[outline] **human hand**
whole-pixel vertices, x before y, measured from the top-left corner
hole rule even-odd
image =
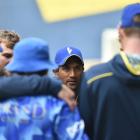
[[[62,88],[58,94],[58,96],[60,99],[65,100],[71,109],[72,110],[76,107],[77,103],[75,99],[75,95],[74,92],[65,85],[62,85]]]

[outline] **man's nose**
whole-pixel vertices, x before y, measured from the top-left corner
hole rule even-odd
[[[73,77],[75,77],[75,70],[73,68],[70,72],[70,76]]]

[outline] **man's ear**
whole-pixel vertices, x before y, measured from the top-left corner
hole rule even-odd
[[[124,36],[124,31],[120,26],[118,29],[118,39],[120,43],[122,43],[122,40]],[[122,46],[121,44],[120,49],[122,51],[123,50]]]
[[[118,39],[121,44],[121,33],[122,35],[121,27],[119,27],[118,30]]]
[[[85,69],[84,67],[84,63],[83,65],[83,73]]]
[[[53,73],[57,76],[59,71],[59,69],[55,69],[54,71],[53,69]]]

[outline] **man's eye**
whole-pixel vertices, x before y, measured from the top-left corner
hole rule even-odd
[[[8,53],[3,53],[2,55],[7,58],[8,58],[8,59],[12,57],[12,54]]]
[[[79,66],[78,65],[77,70],[83,70],[83,67]]]
[[[67,67],[62,67],[63,70],[69,70],[69,68]]]

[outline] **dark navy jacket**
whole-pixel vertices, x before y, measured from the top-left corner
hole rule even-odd
[[[104,64],[100,64],[91,68],[86,72],[81,85],[80,100],[80,110],[81,114],[85,121],[88,133],[92,140],[140,140],[140,75],[140,71],[135,71],[130,65],[125,55],[122,52],[122,55],[117,55],[110,61]]]
[[[32,75],[30,76],[21,76],[16,74],[9,77],[1,76],[0,77],[0,99],[4,99],[16,97],[21,96],[28,96],[45,95],[50,95],[50,94],[56,97],[57,97],[58,92],[61,90],[61,82],[55,79],[53,79],[47,76]]]

